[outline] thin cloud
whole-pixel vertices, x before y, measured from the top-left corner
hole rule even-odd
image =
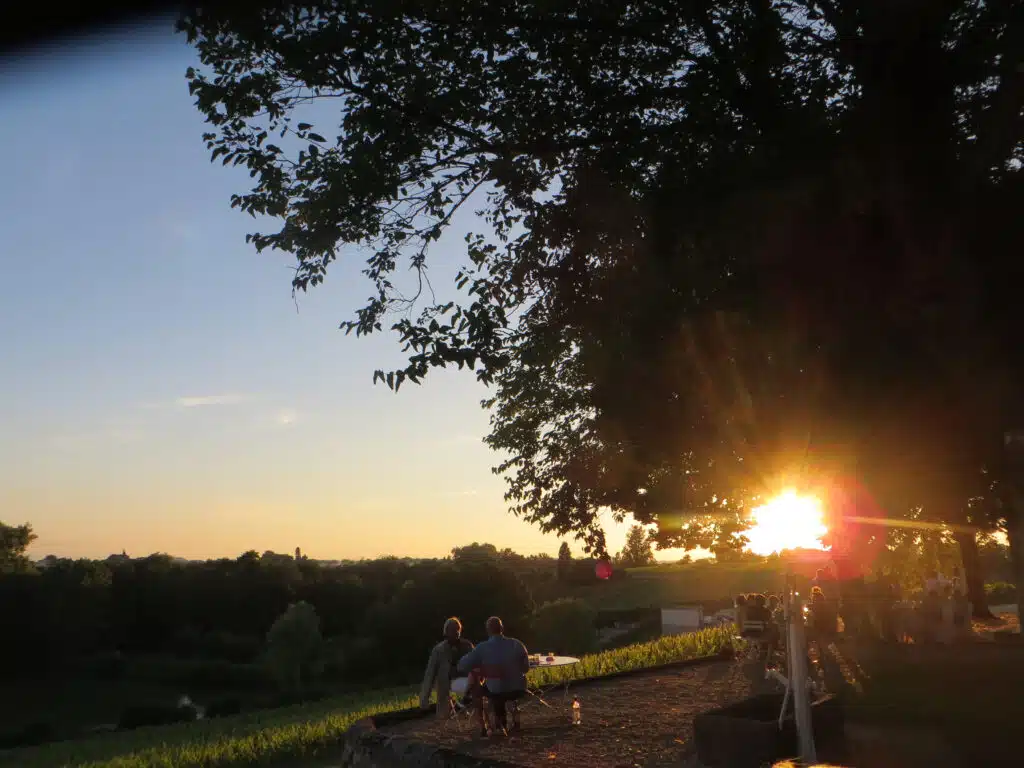
[[[294,423],[298,419],[298,414],[294,409],[286,408],[278,412],[276,416],[276,423],[282,426],[288,426]]]
[[[251,396],[238,394],[221,394],[219,395],[193,396],[184,396],[176,399],[175,404],[180,407],[187,408],[224,405],[233,405],[249,400]]]

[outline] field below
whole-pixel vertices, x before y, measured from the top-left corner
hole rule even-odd
[[[140,680],[109,680],[69,677],[39,681],[11,681],[0,683],[0,718],[4,732],[14,732],[36,723],[50,723],[57,738],[68,738],[90,729],[116,725],[126,707],[143,703],[171,705],[185,693],[198,703],[235,697],[246,707],[255,695],[251,688],[234,688],[222,686],[203,688],[198,686]]]
[[[758,562],[718,563],[709,560],[683,564],[661,564],[647,567],[627,569],[628,578],[588,585],[567,588],[567,596],[587,600],[598,610],[623,610],[637,608],[658,608],[686,604],[700,604],[717,607],[731,605],[734,596],[741,593],[782,591],[784,584],[785,571],[782,562]]]

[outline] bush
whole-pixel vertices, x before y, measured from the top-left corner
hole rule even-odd
[[[213,718],[233,716],[241,713],[242,709],[242,703],[238,698],[232,697],[214,701],[209,704],[206,709],[205,714],[207,718]]]
[[[996,605],[1014,603],[1017,601],[1017,591],[1015,585],[1004,582],[998,582],[985,585],[986,595],[990,605]]]
[[[79,665],[75,670],[75,674],[91,678],[97,678],[103,680],[119,680],[124,678],[126,665],[124,656],[119,651],[111,651],[93,655],[80,660]]]
[[[194,706],[174,706],[145,704],[129,706],[121,714],[118,723],[118,730],[131,730],[142,727],[196,721],[198,712]]]
[[[259,664],[238,664],[222,660],[184,659],[166,656],[141,656],[126,658],[123,676],[135,680],[175,684],[190,688],[212,688],[235,687],[258,688],[269,687],[271,681],[265,669]]]
[[[330,692],[326,690],[318,688],[294,690],[286,690],[278,693],[265,702],[267,708],[272,709],[284,708],[318,702],[330,697]]]
[[[291,605],[274,623],[267,635],[266,665],[269,672],[283,691],[298,692],[307,684],[316,680],[322,671],[324,643],[320,627],[320,621],[313,606],[302,601]]]
[[[257,636],[246,636],[223,631],[202,632],[192,628],[187,628],[177,632],[172,640],[171,647],[174,653],[184,657],[226,661],[238,663],[249,663],[255,661],[259,655],[262,645],[262,639]]]
[[[595,627],[596,612],[585,601],[571,598],[564,598],[543,604],[533,614],[533,638],[535,649],[540,652],[555,651],[562,654],[582,654],[591,652],[596,649],[597,641]]]
[[[27,725],[19,730],[8,733],[0,734],[0,749],[11,749],[19,747],[37,746],[54,740],[54,734],[51,725],[42,721]]]

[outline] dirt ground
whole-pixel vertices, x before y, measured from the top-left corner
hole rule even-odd
[[[1013,631],[1020,632],[1020,626],[1019,617],[1014,613],[1005,612],[996,614],[996,619],[987,621],[977,620],[972,620],[972,628],[974,632],[984,639],[989,637],[993,631]]]
[[[647,673],[582,686],[575,692],[581,700],[582,725],[572,727],[570,706],[573,690],[565,700],[561,688],[544,695],[550,709],[530,699],[521,709],[522,732],[504,737],[481,738],[463,717],[459,726],[439,723],[430,718],[393,727],[390,731],[482,758],[495,759],[516,765],[583,766],[590,768],[623,768],[679,765],[693,755],[693,719],[697,714],[741,699],[753,693],[752,682],[737,662],[717,662],[699,666]]]

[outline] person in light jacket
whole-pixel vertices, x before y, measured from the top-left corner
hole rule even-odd
[[[443,629],[444,639],[431,650],[420,691],[420,708],[425,709],[429,708],[429,700],[431,689],[436,688],[437,695],[436,710],[439,717],[447,717],[449,709],[449,695],[452,689],[452,683],[457,679],[456,664],[475,647],[472,643],[461,637],[462,625],[458,618],[452,617],[445,621]],[[457,693],[466,694],[465,686],[457,686]]]

